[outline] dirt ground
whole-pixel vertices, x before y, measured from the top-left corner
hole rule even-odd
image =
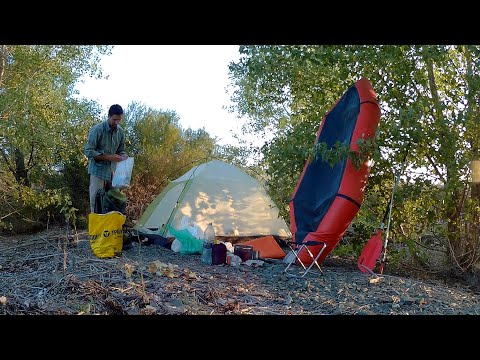
[[[480,293],[477,287],[463,281],[433,276],[427,273],[400,272],[387,269],[382,277],[361,273],[356,266],[355,259],[341,259],[329,254],[322,265],[323,274],[316,269],[305,278],[290,277],[284,273],[285,265],[280,259],[271,259],[259,266],[204,265],[200,260],[200,255],[182,255],[160,246],[135,243],[132,249],[122,251],[122,255],[111,259],[99,259],[92,253],[86,231],[67,234],[66,229],[53,229],[30,235],[0,236],[0,315],[91,315],[95,314],[138,315],[474,315],[480,314]]]

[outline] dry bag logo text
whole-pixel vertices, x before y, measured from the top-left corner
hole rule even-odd
[[[94,241],[98,239],[101,236],[105,237],[103,238],[107,238],[111,235],[115,236],[118,235],[122,235],[123,233],[123,229],[121,228],[119,229],[115,229],[110,232],[109,230],[104,230],[102,234],[95,234],[89,235],[89,239],[90,241]]]

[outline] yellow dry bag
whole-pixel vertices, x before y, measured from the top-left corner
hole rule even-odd
[[[127,217],[118,211],[112,211],[105,214],[90,213],[89,216],[88,231],[90,244],[93,252],[98,258],[110,258],[121,254],[123,242],[123,225]]]

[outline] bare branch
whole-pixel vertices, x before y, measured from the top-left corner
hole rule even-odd
[[[9,159],[5,152],[3,148],[0,148],[0,151],[10,172],[14,175],[15,175],[15,170],[11,165],[9,161]]]
[[[422,247],[432,251],[435,251],[443,253],[447,253],[447,251],[439,249],[434,248],[421,243],[422,242],[419,242],[415,240],[413,240],[414,243]]]
[[[27,171],[31,169],[30,168],[33,166],[33,162],[34,146],[34,142],[32,142],[31,147],[29,159],[27,163]]]
[[[426,156],[430,163],[434,169],[439,178],[445,183],[446,183],[446,179],[444,177],[440,172],[438,168],[429,154],[426,154]]]

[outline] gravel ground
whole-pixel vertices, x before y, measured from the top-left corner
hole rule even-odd
[[[98,259],[92,254],[86,232],[67,237],[63,230],[55,230],[32,235],[0,238],[0,314],[111,314],[136,315],[337,315],[480,315],[480,292],[462,283],[447,282],[439,278],[417,277],[406,274],[387,274],[377,276],[361,273],[356,267],[354,261],[329,255],[322,265],[323,275],[316,269],[311,271],[307,279],[287,276],[284,272],[285,264],[280,260],[270,260],[257,268],[243,264],[237,267],[226,265],[209,266],[200,262],[200,255],[183,255],[159,246],[134,244],[133,248],[123,251],[121,256],[111,259]]]

